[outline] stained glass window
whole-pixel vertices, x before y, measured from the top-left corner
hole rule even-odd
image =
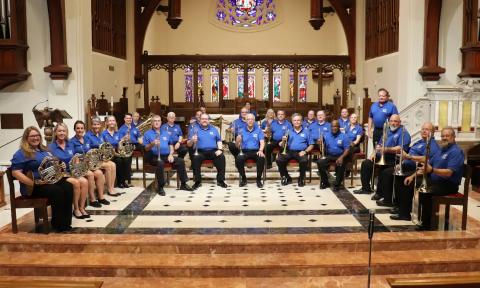
[[[301,67],[298,72],[298,102],[306,102],[307,98],[307,92],[308,70],[305,68]],[[291,101],[293,101],[294,89],[294,80],[293,71],[291,71],[290,74],[289,88],[290,92],[290,97]]]
[[[278,68],[273,70],[273,100],[274,102],[278,102],[280,101],[281,81],[281,70],[282,69]],[[268,70],[264,70],[263,79],[263,99],[268,102],[269,96],[269,79]]]
[[[230,27],[236,27],[245,29],[262,27],[273,26],[278,23],[277,6],[276,0],[218,0],[215,9],[215,18],[218,23],[224,24]]]
[[[214,102],[218,102],[219,100],[218,96],[219,94],[219,81],[218,68],[212,68],[211,71],[211,101]],[[229,70],[228,68],[223,70],[223,92],[222,90],[223,99],[228,99],[229,95]]]
[[[194,102],[194,98],[193,100],[194,95],[193,91],[194,87],[193,82],[193,67],[189,67],[185,68],[184,72],[185,86],[185,101],[188,102]],[[202,90],[203,84],[203,76],[201,67],[199,67],[198,70],[198,75],[197,79],[198,83],[198,86],[199,92],[201,88]]]
[[[247,81],[248,85],[247,92],[248,90],[248,98],[255,98],[255,69],[250,69],[249,67],[248,72],[248,77]],[[237,97],[242,98],[244,97],[244,74],[243,69],[237,69]]]

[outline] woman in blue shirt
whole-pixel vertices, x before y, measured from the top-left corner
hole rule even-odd
[[[93,177],[87,177],[89,184],[89,206],[100,208],[101,204],[108,205],[111,203],[104,198],[105,177],[100,168],[96,170],[92,171]],[[84,137],[85,131],[85,123],[79,120],[74,123],[75,136],[70,139],[74,149],[74,153],[78,153],[83,154],[87,153],[92,148],[89,139]],[[95,193],[95,188],[97,188],[98,194],[98,200],[96,200]]]
[[[117,170],[116,168],[117,187],[122,188],[128,188],[130,187],[126,182],[128,178],[128,174],[130,170],[129,163],[129,159],[126,157],[121,157],[115,156],[113,159],[116,165]],[[116,121],[115,117],[112,115],[107,117],[106,122],[106,128],[101,134],[102,140],[105,142],[109,142],[113,147],[117,148],[118,144],[121,139],[119,135]]]
[[[53,139],[52,143],[48,147],[51,153],[65,163],[67,168],[67,172],[70,172],[69,162],[74,155],[73,147],[72,143],[68,141],[68,127],[63,123],[59,123],[54,127]],[[87,177],[93,177],[93,173],[89,171],[90,176],[76,178],[68,176],[67,181],[73,185],[73,204],[74,208],[73,212],[73,216],[78,219],[90,218],[90,216],[85,209],[88,187],[88,182]]]
[[[360,151],[360,147],[359,146],[360,144],[364,133],[363,129],[359,123],[358,125],[357,115],[353,112],[350,116],[348,125],[347,126],[345,132],[351,143],[351,149],[350,149],[352,154],[361,152]]]
[[[100,167],[105,173],[108,195],[113,196],[119,196],[114,190],[115,183],[116,179],[116,165],[113,161],[109,160],[110,161],[104,161]],[[85,137],[90,144],[91,148],[98,148],[104,142],[101,136],[101,132],[102,122],[97,116],[92,119],[92,126],[91,130],[86,133]]]
[[[72,185],[63,178],[58,182],[54,184],[42,184],[44,185],[34,184],[34,179],[40,179],[38,169],[43,159],[49,155],[47,148],[42,143],[42,139],[41,134],[38,128],[32,126],[25,128],[21,141],[20,148],[13,156],[11,163],[12,174],[20,183],[20,191],[23,196],[29,196],[33,198],[48,198],[52,208],[52,213],[51,224],[54,229],[60,232],[71,230],[73,189]],[[33,179],[26,175],[33,173]]]

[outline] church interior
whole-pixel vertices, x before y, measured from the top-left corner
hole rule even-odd
[[[0,287],[361,287],[480,287],[480,0],[0,0]]]

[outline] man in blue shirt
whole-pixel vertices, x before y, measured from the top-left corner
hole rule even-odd
[[[374,165],[379,168],[377,188],[376,193],[372,196],[372,200],[379,200],[385,196],[383,190],[383,182],[386,177],[385,169],[389,167],[393,167],[395,163],[395,154],[400,153],[402,149],[403,151],[408,152],[411,139],[410,135],[403,125],[402,127],[401,124],[400,115],[395,114],[390,117],[388,131],[386,131],[386,138],[383,142],[383,136],[376,148],[374,154],[371,155],[371,159],[367,159],[361,163],[361,178],[362,188],[353,192],[356,194],[370,194],[372,191],[371,182]],[[391,194],[389,199],[385,199],[384,206],[392,207],[391,200]],[[385,165],[374,164],[373,159],[375,159],[375,163],[377,163],[381,160],[382,152],[384,157]],[[394,185],[391,182],[390,185]]]
[[[421,134],[421,139],[415,142],[410,148],[408,153],[403,153],[402,167],[401,172],[406,176],[396,175],[394,185],[393,187],[388,187],[384,185],[385,194],[392,194],[387,192],[395,188],[395,198],[398,199],[398,209],[394,209],[396,213],[389,217],[393,220],[405,220],[410,221],[411,217],[412,201],[414,189],[414,185],[405,186],[404,183],[405,177],[414,174],[417,166],[415,162],[424,163],[427,143],[429,144],[429,158],[433,157],[441,150],[433,137],[434,132],[432,123],[428,122],[422,125]],[[393,181],[395,171],[401,171],[398,163],[396,167],[392,167],[385,170],[390,170],[390,179],[386,179],[385,183]],[[419,183],[422,178],[418,177]]]
[[[373,136],[373,143],[375,147],[382,136],[383,127],[384,123],[394,114],[398,114],[397,107],[389,100],[390,96],[388,91],[381,87],[378,91],[378,95],[379,101],[372,104],[370,109],[368,123],[368,137],[372,139]]]
[[[257,115],[257,114],[255,110],[251,108],[251,104],[248,100],[247,102],[246,100],[244,108],[248,109],[247,110],[247,113],[253,114],[255,117],[256,119]]]
[[[298,181],[298,186],[301,187],[305,186],[305,176],[308,165],[308,158],[307,154],[313,149],[313,140],[310,136],[309,130],[302,127],[302,116],[296,113],[292,115],[293,128],[288,129],[288,134],[282,137],[282,140],[279,144],[281,148],[281,151],[286,150],[286,154],[280,153],[278,156],[276,161],[281,177],[281,185],[287,185],[293,182],[287,170],[287,163],[293,159],[299,162],[300,175]]]
[[[279,142],[282,141],[282,138],[292,126],[290,122],[286,119],[286,115],[284,110],[278,110],[277,115],[277,119],[273,120],[270,126],[272,137],[270,144],[266,144],[266,157],[267,169],[272,168],[272,153],[275,148],[279,148]]]
[[[247,114],[246,118],[247,122],[247,126],[243,129],[240,132],[236,139],[236,143],[242,153],[238,154],[235,160],[235,164],[239,172],[240,178],[240,187],[246,186],[247,182],[244,165],[246,160],[251,159],[255,160],[256,163],[257,173],[256,183],[258,188],[263,188],[262,175],[264,169],[265,159],[265,155],[262,153],[265,145],[263,132],[258,125],[255,125],[255,116],[252,114]]]
[[[417,177],[422,177],[423,173],[429,174],[430,180],[427,187],[429,193],[421,193],[420,197],[422,225],[417,230],[429,230],[438,228],[436,227],[431,227],[432,196],[439,196],[443,195],[456,194],[462,179],[463,175],[465,157],[462,149],[455,143],[455,130],[451,127],[444,127],[441,132],[441,140],[439,144],[440,151],[433,156],[428,162],[427,167],[417,170]],[[413,182],[415,175],[413,174],[405,179],[405,185],[409,185]]]
[[[135,151],[141,151],[141,147],[142,141],[141,135],[137,128],[132,124],[133,119],[131,113],[126,113],[124,117],[124,125],[121,126],[118,131],[118,135],[121,139],[124,138],[128,138],[131,143],[135,145]],[[131,168],[132,158],[131,156],[125,159],[128,163],[129,170],[127,173],[128,184],[131,188],[131,180],[132,172]]]
[[[340,132],[340,126],[339,121],[335,120],[331,122],[331,132],[327,133],[324,138],[323,143],[327,157],[318,159],[317,163],[320,175],[320,189],[324,189],[330,186],[328,179],[328,168],[331,162],[335,162],[336,166],[335,173],[336,171],[336,179],[333,188],[334,193],[339,190],[345,174],[345,167],[347,160],[350,146],[350,142],[348,138],[345,134]]]
[[[217,186],[224,188],[229,187],[225,182],[225,157],[223,153],[223,149],[222,140],[218,131],[216,128],[209,124],[209,114],[202,114],[200,118],[200,125],[199,129],[195,131],[191,131],[187,145],[195,150],[192,160],[192,165],[195,183],[192,188],[197,190],[201,185],[201,165],[204,160],[213,160],[213,163],[217,170]]]
[[[188,151],[187,147],[184,145],[182,145],[183,137],[183,132],[179,125],[175,124],[176,116],[174,112],[169,112],[167,115],[167,122],[162,125],[161,128],[162,130],[166,130],[170,136],[174,149],[177,153],[179,158],[184,158]]]
[[[158,189],[157,193],[162,196],[165,196],[164,186],[165,182],[164,175],[164,169],[165,163],[173,163],[173,166],[176,171],[181,182],[180,190],[193,191],[193,189],[187,185],[188,178],[183,158],[173,157],[174,149],[172,138],[167,129],[161,129],[161,117],[155,114],[152,118],[152,129],[145,132],[144,139],[145,148],[144,161],[152,165],[157,167],[156,172],[156,178],[158,185]]]
[[[202,111],[198,110],[192,118],[191,118],[189,123],[187,127],[187,135],[189,135],[195,131],[199,129],[200,125],[200,118],[202,114]],[[188,152],[190,159],[193,159],[193,155],[194,151],[193,147],[190,147],[187,145]]]
[[[233,141],[228,143],[228,146],[229,150],[236,160],[236,158],[239,152],[239,150],[235,142],[236,138],[241,132],[243,130],[247,127],[246,117],[248,113],[247,107],[246,109],[245,107],[241,109],[240,116],[239,118],[234,120],[230,125],[230,127],[226,130],[233,134]]]
[[[326,135],[330,132],[331,128],[331,124],[330,123],[326,121],[326,116],[324,111],[320,109],[317,113],[317,120],[308,127],[311,136],[314,142],[318,142],[317,141],[320,137],[321,134]]]
[[[349,125],[349,118],[348,109],[344,108],[341,111],[341,115],[339,119],[338,119],[340,127],[340,131],[343,133],[345,133],[346,130]]]
[[[307,117],[303,120],[302,125],[304,128],[308,128],[310,125],[311,124],[315,122],[315,111],[313,110],[309,110],[307,114]]]

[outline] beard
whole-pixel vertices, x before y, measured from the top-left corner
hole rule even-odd
[[[398,126],[396,127],[390,126],[390,130],[393,132],[394,132],[400,127]]]
[[[439,147],[443,150],[447,148],[451,145],[448,141],[440,141],[438,145],[439,145]]]

